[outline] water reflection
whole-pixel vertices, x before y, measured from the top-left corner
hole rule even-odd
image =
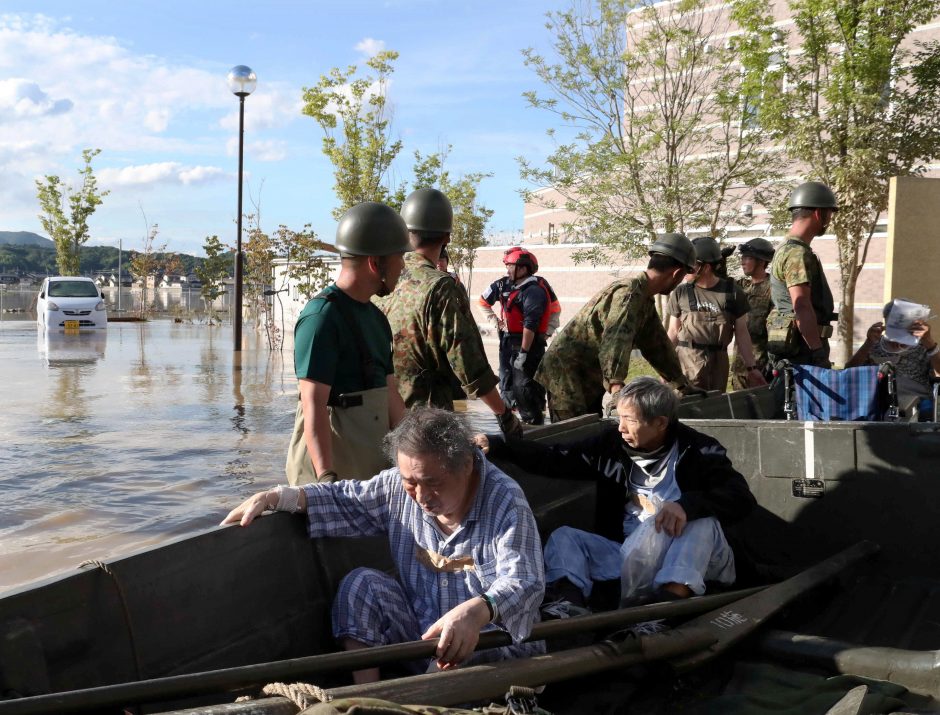
[[[47,426],[59,423],[60,429],[50,428],[50,439],[80,439],[87,434],[78,427],[88,418],[88,408],[85,385],[94,373],[99,360],[105,357],[107,342],[107,330],[69,332],[37,330],[37,349],[39,358],[48,368],[50,390],[39,406],[40,413],[47,421]],[[68,424],[64,429],[61,424]]]
[[[71,568],[88,558],[109,558],[213,526],[235,502],[258,489],[284,480],[284,461],[298,393],[291,350],[269,352],[261,334],[245,328],[245,350],[233,358],[231,327],[161,321],[110,324],[107,330],[70,335],[37,333],[35,322],[0,322],[0,362],[4,367],[4,404],[0,414],[0,488],[5,506],[0,512],[0,590]],[[471,403],[467,415],[478,429],[495,431],[493,416],[480,403]]]
[[[59,331],[47,331],[40,329],[37,332],[37,347],[40,360],[44,361],[48,367],[53,368],[71,365],[94,365],[99,359],[104,358],[107,344],[107,330],[65,332]]]

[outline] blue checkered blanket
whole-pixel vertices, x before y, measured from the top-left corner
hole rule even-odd
[[[819,421],[841,420],[846,421],[872,421],[882,419],[878,403],[878,366],[865,366],[839,370],[835,370],[803,365],[794,365],[793,370],[796,392],[798,418],[802,420]]]

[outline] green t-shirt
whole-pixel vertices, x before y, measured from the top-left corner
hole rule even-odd
[[[385,315],[372,302],[362,303],[351,298],[333,284],[307,303],[297,320],[294,332],[295,373],[298,379],[309,379],[332,386],[334,395],[385,386],[388,375],[393,373],[391,353],[391,331]],[[355,335],[341,309],[358,325],[373,360],[372,384],[363,385],[360,354]],[[333,296],[333,300],[327,300],[325,296]]]

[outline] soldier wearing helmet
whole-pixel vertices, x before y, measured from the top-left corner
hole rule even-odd
[[[770,295],[770,285],[767,269],[774,255],[773,245],[766,239],[758,237],[741,244],[738,249],[741,257],[741,265],[744,276],[735,281],[747,297],[749,306],[748,317],[748,331],[750,335],[754,364],[766,378],[768,374],[767,341],[767,317],[772,306]],[[749,386],[748,379],[748,364],[741,355],[736,344],[731,367],[731,378],[732,388],[736,390],[745,389]]]
[[[726,254],[713,237],[703,236],[692,241],[696,256],[694,280],[680,285],[670,296],[667,307],[670,318],[668,334],[677,352],[684,374],[693,385],[704,390],[726,392],[729,372],[728,348],[733,337],[749,368],[748,381],[749,386],[767,384],[754,362],[747,325],[748,303],[746,295],[731,279],[719,275]]]
[[[490,367],[478,328],[471,312],[467,292],[447,273],[437,269],[442,249],[449,243],[453,221],[453,211],[449,200],[440,190],[425,187],[410,194],[402,205],[401,216],[407,227],[412,251],[405,255],[405,267],[397,288],[389,297],[377,302],[388,318],[393,334],[393,362],[406,407],[429,406],[453,410],[453,401],[467,396],[480,399],[492,410],[504,432],[521,435],[521,424],[499,395],[497,378]]]
[[[828,338],[832,335],[831,321],[836,318],[832,294],[820,261],[810,246],[813,239],[824,234],[839,206],[832,190],[823,183],[811,181],[799,185],[791,194],[789,204],[792,223],[787,239],[775,252],[770,269],[770,292],[774,306],[768,317],[768,351],[773,362],[784,357],[794,363],[830,367]]]
[[[338,224],[335,244],[341,255],[341,268],[337,280],[309,301],[300,314],[295,327],[295,370],[300,391],[286,467],[288,481],[294,485],[348,478],[368,479],[389,465],[382,453],[383,436],[400,421],[405,411],[394,374],[391,351],[391,330],[383,313],[370,301],[373,295],[388,295],[395,287],[403,267],[403,254],[409,248],[407,228],[393,208],[377,202],[365,202],[348,209]]]
[[[698,392],[683,375],[676,353],[660,321],[653,298],[656,294],[669,294],[695,266],[695,250],[686,236],[678,233],[658,234],[649,251],[650,258],[646,270],[634,277],[614,281],[589,300],[568,322],[549,346],[535,377],[547,389],[550,415],[554,421],[591,413],[601,413],[611,398],[626,382],[632,350],[637,348],[666,381],[684,393]]]
[[[551,287],[543,277],[535,275],[538,270],[538,260],[532,252],[519,246],[506,249],[502,258],[508,274],[491,284],[479,299],[479,304],[486,317],[496,324],[500,340],[499,363],[500,390],[506,403],[516,406],[524,423],[541,425],[544,421],[545,397],[544,388],[532,379],[545,351],[546,339],[558,328],[560,305]],[[502,315],[496,316],[492,308],[498,300]]]

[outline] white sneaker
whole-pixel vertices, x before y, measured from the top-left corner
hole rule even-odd
[[[658,619],[635,624],[625,629],[629,632],[638,637],[640,636],[651,635],[665,631],[669,628],[664,619]]]
[[[544,604],[540,608],[541,615],[544,620],[557,619],[564,619],[572,617],[587,615],[592,613],[591,609],[586,607],[577,605],[567,600],[560,600]]]

